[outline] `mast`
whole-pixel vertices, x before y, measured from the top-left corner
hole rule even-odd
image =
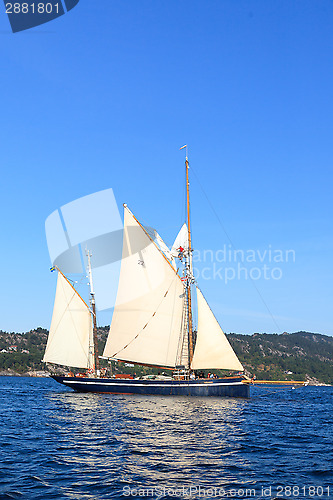
[[[91,265],[91,259],[90,261],[91,256],[90,252],[86,249],[86,253],[88,260],[88,269],[90,288],[90,301],[92,310],[93,320],[93,339],[92,337],[93,344],[93,348],[94,370],[94,374],[98,376],[100,367],[99,366],[98,348],[97,333],[96,307],[95,302],[95,295],[93,285]]]
[[[188,313],[188,328],[189,350],[189,368],[190,368],[193,356],[193,337],[192,314],[191,285],[192,281],[192,257],[191,236],[190,213],[190,208],[189,185],[189,165],[187,153],[187,145],[186,148],[186,156],[185,160],[186,174],[186,183],[187,205],[187,216],[188,238],[188,259],[186,267],[186,285]]]

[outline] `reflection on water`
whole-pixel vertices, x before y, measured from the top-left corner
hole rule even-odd
[[[93,468],[105,468],[108,477],[112,470],[117,471],[118,481],[128,484],[139,481],[145,484],[153,485],[162,481],[166,484],[181,480],[182,484],[195,481],[202,481],[203,469],[207,480],[216,473],[216,468],[227,468],[234,463],[234,456],[246,434],[241,427],[244,419],[242,415],[246,400],[234,400],[169,397],[152,397],[101,395],[86,395],[67,392],[50,398],[50,402],[59,410],[52,413],[50,425],[60,433],[64,432],[66,443],[57,449],[65,463],[80,467],[84,465]],[[247,461],[238,461],[237,468],[248,467]],[[224,479],[229,481],[237,477],[229,471]]]
[[[2,463],[0,469],[0,498],[54,499],[97,500],[121,498],[124,487],[139,488],[176,487],[189,486],[237,488],[256,487],[256,498],[262,498],[260,492],[262,487],[293,484],[313,484],[325,487],[332,478],[333,461],[332,450],[332,388],[302,388],[294,390],[254,390],[251,398],[246,400],[213,398],[121,396],[111,395],[78,394],[59,386],[52,380],[5,378],[0,379],[0,447]]]

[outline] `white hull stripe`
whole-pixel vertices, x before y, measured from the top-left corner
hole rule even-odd
[[[187,388],[192,387],[210,387],[223,386],[240,385],[244,384],[241,382],[219,383],[210,383],[188,384],[154,384],[124,383],[111,382],[103,383],[96,382],[78,381],[67,381],[63,380],[63,384],[70,384],[93,385],[107,386],[130,387],[178,387],[176,388],[183,387]]]

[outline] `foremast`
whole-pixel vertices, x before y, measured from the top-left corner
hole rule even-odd
[[[89,339],[89,367],[92,371],[94,376],[99,376],[100,374],[99,358],[98,351],[97,326],[96,314],[96,310],[95,295],[93,284],[91,264],[91,254],[89,250],[86,250],[86,252],[88,263],[88,271],[90,290],[90,303],[92,315],[93,326],[91,339]]]

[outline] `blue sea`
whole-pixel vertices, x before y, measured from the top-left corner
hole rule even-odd
[[[253,387],[250,399],[232,399],[82,394],[72,392],[51,379],[0,377],[0,444],[1,450],[0,499],[50,499],[101,500],[114,498],[195,499],[232,498],[243,499],[333,499],[333,387]]]

